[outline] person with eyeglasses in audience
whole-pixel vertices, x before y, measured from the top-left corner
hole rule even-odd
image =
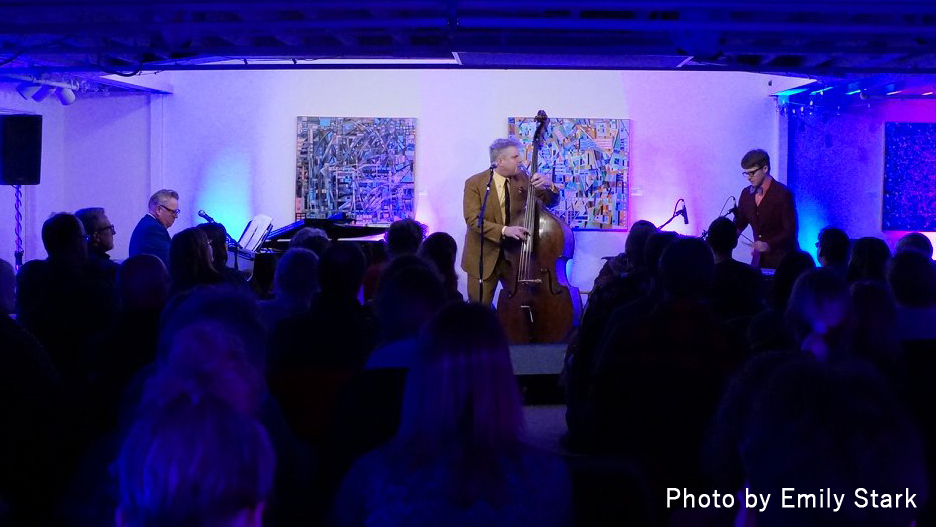
[[[753,236],[751,265],[762,268],[776,269],[785,255],[798,249],[797,236],[797,219],[793,195],[787,186],[775,180],[771,174],[771,165],[769,155],[763,149],[755,149],[746,153],[741,160],[742,174],[751,184],[743,190],[738,200],[738,210],[735,221],[739,234],[750,224]]]
[[[108,252],[114,248],[114,237],[116,233],[116,228],[107,217],[103,208],[97,207],[79,209],[75,214],[82,223],[88,238],[88,252],[89,262],[100,269],[108,279],[115,282],[118,265],[112,261]]]
[[[129,248],[129,256],[134,256],[138,254],[151,254],[159,257],[169,268],[169,255],[171,238],[168,231],[180,214],[178,193],[174,190],[162,189],[153,194],[149,199],[148,212],[138,223],[131,236]]]

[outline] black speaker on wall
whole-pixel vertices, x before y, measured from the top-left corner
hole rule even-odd
[[[40,171],[42,132],[42,115],[0,115],[0,185],[38,185],[40,181]]]

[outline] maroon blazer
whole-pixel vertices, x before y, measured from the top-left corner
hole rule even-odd
[[[749,224],[752,228],[754,241],[764,241],[771,247],[769,252],[760,254],[760,258],[755,257],[751,264],[759,267],[776,269],[784,256],[788,253],[798,249],[797,234],[797,218],[793,196],[788,187],[774,179],[761,200],[760,206],[756,204],[754,190],[751,186],[743,190],[738,201],[738,212],[734,220],[740,234]]]

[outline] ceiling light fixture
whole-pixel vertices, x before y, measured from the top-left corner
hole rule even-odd
[[[25,99],[31,98],[39,89],[39,85],[33,84],[29,82],[23,82],[16,87],[16,91]]]
[[[32,99],[38,102],[42,101],[51,94],[55,87],[47,84],[42,84],[36,92],[32,95]]]
[[[62,105],[69,105],[74,103],[76,99],[76,91],[80,91],[80,85],[73,81],[59,80],[49,80],[31,76],[12,74],[6,74],[1,76],[21,81],[16,87],[16,91],[25,99],[32,99],[37,102],[41,102],[54,92]]]
[[[58,87],[56,90],[56,95],[62,105],[70,105],[74,103],[76,99],[75,92],[71,88]]]

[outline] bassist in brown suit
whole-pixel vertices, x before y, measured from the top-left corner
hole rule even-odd
[[[468,275],[467,289],[471,302],[479,302],[479,263],[482,252],[478,219],[485,194],[489,195],[484,213],[483,274],[483,302],[489,304],[493,301],[493,294],[499,280],[510,274],[510,265],[503,256],[502,241],[508,238],[524,240],[531,235],[523,226],[510,224],[524,216],[526,193],[532,185],[544,203],[553,204],[559,195],[548,175],[537,173],[531,179],[521,168],[520,142],[513,138],[496,140],[489,148],[493,171],[486,170],[468,178],[465,183],[463,202],[463,210],[467,228],[462,260],[462,268]],[[491,183],[490,193],[486,191],[489,179]]]

